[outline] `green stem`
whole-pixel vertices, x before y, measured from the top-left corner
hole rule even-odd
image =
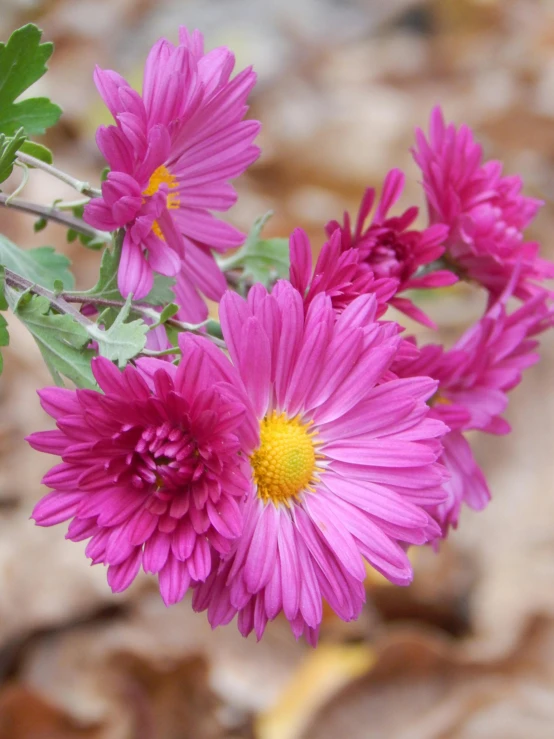
[[[52,176],[69,185],[82,194],[92,198],[101,196],[101,190],[93,187],[87,182],[81,181],[62,171],[57,168],[21,151],[17,151],[17,159],[21,162],[46,172]]]
[[[180,354],[182,350],[178,347],[172,347],[168,349],[164,350],[157,351],[145,349],[140,353],[143,355],[149,357],[160,357],[167,356],[175,354]]]
[[[78,207],[85,206],[90,200],[89,196],[85,198],[73,201],[67,201],[59,200],[54,202],[52,207],[62,211],[67,210],[72,210]]]

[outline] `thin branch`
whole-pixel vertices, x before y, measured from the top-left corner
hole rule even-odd
[[[24,291],[29,291],[36,295],[46,298],[55,309],[61,313],[69,315],[82,325],[88,329],[96,324],[76,309],[72,303],[89,304],[107,307],[123,308],[126,303],[119,301],[61,293],[57,295],[53,292],[5,268],[4,272],[6,285]],[[222,349],[226,348],[225,342],[217,337],[204,333],[188,324],[171,318],[165,323],[182,331],[187,331],[205,337]],[[160,316],[155,310],[144,305],[133,303],[131,309],[147,317],[156,319]],[[148,350],[141,352],[147,356],[160,356],[166,353],[176,353],[178,348],[171,351],[162,350],[162,354]]]
[[[57,168],[21,151],[17,151],[17,156],[18,160],[26,164],[42,170],[71,186],[79,192],[89,197],[98,197],[102,195],[101,191],[93,187],[87,182],[81,181],[62,171]]]
[[[82,325],[88,327],[94,323],[72,306],[60,295],[57,295],[51,291],[18,275],[7,268],[4,268],[5,281],[8,286],[25,291],[29,291],[36,295],[41,296],[47,299],[53,307],[61,313],[69,315]]]
[[[0,193],[0,206],[11,208],[61,224],[86,236],[101,239],[107,243],[111,243],[111,234],[100,231],[88,225],[81,220],[70,215],[64,213],[52,207],[44,206],[32,202],[10,197]]]

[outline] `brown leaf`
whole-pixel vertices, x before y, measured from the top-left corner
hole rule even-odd
[[[12,684],[4,687],[0,693],[0,739],[102,739],[103,735],[99,726],[84,726],[51,705],[30,690],[20,685]]]

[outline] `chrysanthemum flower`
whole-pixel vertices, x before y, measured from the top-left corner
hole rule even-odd
[[[342,251],[347,252],[354,248],[359,254],[359,262],[369,265],[376,278],[394,278],[398,283],[397,292],[418,288],[434,288],[450,285],[457,281],[457,276],[448,270],[435,270],[423,275],[417,274],[421,267],[431,264],[443,254],[445,241],[448,234],[448,226],[436,223],[423,230],[410,229],[418,215],[418,207],[411,207],[400,216],[394,217],[387,215],[401,195],[404,187],[405,176],[399,169],[393,169],[386,175],[381,196],[369,225],[364,225],[375,203],[375,191],[372,187],[366,190],[360,207],[355,227],[352,231],[349,213],[345,213],[342,227],[337,221],[330,221],[325,228],[329,236],[338,230],[341,236]],[[395,296],[388,301],[399,310],[423,324],[434,327],[434,323],[408,299]]]
[[[357,617],[364,602],[364,558],[394,583],[405,586],[413,576],[404,543],[421,544],[438,535],[439,528],[423,507],[438,504],[443,498],[443,468],[435,462],[441,451],[440,437],[447,428],[439,421],[428,417],[427,399],[435,392],[438,383],[428,378],[401,379],[378,384],[397,352],[400,340],[398,324],[375,322],[377,303],[374,294],[357,297],[337,318],[330,296],[316,295],[305,314],[301,293],[282,280],[269,295],[261,285],[253,286],[246,301],[230,291],[221,300],[220,313],[225,340],[259,422],[259,444],[250,456],[253,486],[245,504],[245,527],[230,556],[221,556],[218,570],[195,589],[193,604],[198,611],[206,609],[212,626],[229,622],[238,611],[238,627],[245,636],[253,630],[260,639],[268,622],[283,611],[297,637],[304,634],[311,643],[316,642],[324,599],[345,621]]]
[[[510,280],[517,262],[520,266],[519,279],[513,294],[524,300],[537,291],[536,283],[554,277],[554,265],[538,256],[539,244],[524,241],[522,232],[533,219],[543,201],[521,195],[522,181],[519,176],[502,176],[502,164],[497,161],[483,162],[482,148],[474,139],[471,129],[463,124],[458,130],[453,124],[446,125],[440,108],[436,106],[431,115],[429,141],[421,130],[416,131],[417,146],[413,151],[414,159],[422,171],[431,221],[450,225],[446,256],[460,274],[481,284],[491,293],[491,302],[498,298]]]
[[[257,429],[248,423],[245,401],[237,396],[235,370],[220,351],[217,364],[211,359],[208,339],[181,335],[180,344],[184,358],[178,367],[156,359],[142,359],[120,372],[108,359],[96,358],[92,364],[94,375],[102,391],[47,388],[39,392],[43,408],[56,420],[57,430],[34,433],[27,439],[34,449],[61,456],[63,461],[48,472],[42,481],[54,490],[37,504],[32,515],[38,525],[49,526],[71,519],[66,538],[76,541],[90,539],[86,551],[92,562],[108,564],[108,581],[114,592],[120,592],[129,586],[141,568],[158,576],[161,594],[167,605],[181,600],[190,583],[206,580],[212,566],[212,554],[227,554],[243,526],[242,499],[249,486],[249,472],[245,457],[257,443]]]
[[[456,527],[462,504],[466,504],[474,510],[480,510],[486,506],[490,498],[490,493],[484,476],[473,456],[470,445],[462,433],[473,429],[495,434],[507,434],[511,427],[501,416],[508,404],[507,393],[521,382],[523,370],[539,361],[538,342],[534,337],[554,324],[554,308],[549,302],[547,292],[538,293],[510,315],[507,310],[506,304],[517,281],[517,274],[502,296],[484,316],[462,336],[452,349],[446,352],[441,345],[424,345],[415,359],[403,359],[393,365],[393,372],[399,376],[411,377],[421,375],[433,377],[439,382],[438,391],[430,400],[432,416],[445,422],[452,429],[443,439],[444,451],[442,461],[451,473],[451,478],[444,483],[448,498],[436,507],[434,515],[440,523],[445,537],[450,526]]]
[[[259,149],[251,144],[259,129],[258,121],[243,120],[247,109],[246,99],[255,82],[255,74],[249,67],[231,79],[234,62],[233,54],[222,46],[204,55],[202,34],[181,28],[177,47],[163,38],[155,44],[146,61],[142,97],[117,72],[96,68],[95,83],[116,122],[116,126],[100,127],[97,133],[97,144],[112,169],[102,187],[102,197],[92,200],[86,207],[84,217],[90,225],[110,231],[124,227],[125,233],[118,282],[121,293],[141,298],[147,295],[153,285],[153,271],[178,278],[176,294],[184,320],[202,320],[208,313],[198,290],[208,297],[218,301],[227,285],[212,256],[211,249],[223,252],[242,243],[245,236],[230,225],[215,218],[209,211],[226,211],[234,204],[237,195],[228,180],[241,174],[259,155]]]
[[[290,282],[303,296],[305,309],[307,309],[316,296],[322,293],[328,295],[336,312],[340,313],[358,296],[370,293],[375,295],[377,302],[377,310],[376,317],[380,317],[388,308],[388,300],[397,292],[399,280],[385,277],[377,279],[368,264],[361,259],[361,252],[355,249],[349,249],[342,251],[340,230],[336,230],[322,247],[312,276],[312,251],[307,234],[301,228],[296,228],[290,236]]]

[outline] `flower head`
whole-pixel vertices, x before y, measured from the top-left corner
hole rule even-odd
[[[341,238],[342,251],[348,253],[352,250],[357,251],[359,262],[368,266],[376,278],[391,278],[397,280],[397,292],[415,288],[431,288],[452,285],[458,278],[448,270],[436,270],[426,275],[416,275],[419,269],[437,260],[443,253],[448,230],[446,225],[436,223],[421,231],[410,228],[418,216],[418,207],[411,207],[399,216],[393,217],[388,215],[391,208],[401,196],[405,180],[404,174],[399,169],[393,169],[386,176],[381,197],[370,223],[366,227],[366,221],[375,203],[375,190],[369,187],[364,194],[354,229],[352,230],[349,213],[345,213],[343,225],[333,220],[325,227],[329,236],[338,231]],[[408,299],[394,296],[389,303],[413,318],[429,326],[434,326],[431,320]]]
[[[483,162],[482,148],[474,139],[471,129],[463,124],[458,130],[453,124],[446,125],[441,110],[438,106],[431,114],[429,141],[419,128],[416,133],[417,146],[413,151],[413,156],[422,173],[431,221],[450,225],[446,256],[459,273],[483,285],[491,294],[492,301],[499,297],[510,280],[516,264],[520,264],[519,279],[513,294],[524,300],[538,291],[536,283],[554,277],[554,265],[538,256],[539,244],[524,241],[522,232],[533,219],[541,205],[542,201],[521,195],[522,181],[519,176],[502,176],[502,164],[497,161]]]
[[[374,294],[377,301],[377,317],[381,316],[388,308],[388,301],[398,290],[398,279],[384,277],[376,278],[371,268],[363,260],[359,251],[355,249],[342,250],[341,235],[338,230],[331,234],[329,241],[324,244],[319,255],[312,276],[312,251],[307,234],[298,227],[293,232],[290,238],[290,282],[303,296],[305,309],[307,309],[316,296],[323,293],[329,296],[336,312],[340,313],[358,296],[366,294]]]
[[[395,584],[405,585],[411,581],[412,571],[404,543],[421,544],[439,535],[439,528],[423,507],[441,502],[443,469],[435,462],[441,451],[439,438],[447,429],[440,421],[429,418],[426,400],[436,391],[437,382],[427,378],[399,379],[379,384],[397,352],[400,341],[397,324],[376,322],[377,301],[374,295],[359,296],[337,317],[328,294],[316,294],[305,313],[302,296],[289,282],[280,281],[269,295],[261,285],[254,285],[245,301],[234,293],[225,293],[220,306],[222,326],[232,360],[239,372],[259,423],[259,442],[250,456],[252,487],[245,505],[245,528],[229,556],[224,555],[207,580],[195,588],[193,604],[197,610],[207,609],[212,626],[230,621],[238,613],[238,627],[244,635],[254,630],[260,639],[268,621],[282,611],[291,624],[294,634],[315,642],[322,617],[323,598],[345,621],[357,617],[364,602],[364,558]]]
[[[436,507],[435,514],[445,536],[450,526],[456,527],[463,502],[476,511],[484,508],[490,499],[490,493],[484,476],[476,462],[463,431],[478,430],[494,434],[507,434],[511,427],[501,416],[508,404],[507,393],[520,383],[523,370],[539,361],[535,336],[554,324],[554,307],[550,303],[546,291],[537,294],[512,313],[507,312],[507,302],[517,281],[517,273],[501,297],[476,324],[466,331],[451,350],[445,351],[441,345],[421,346],[419,355],[396,362],[392,369],[395,375],[409,377],[420,375],[432,377],[439,381],[438,390],[430,401],[432,416],[441,420],[452,429],[443,439],[444,451],[442,461],[451,473],[451,478],[444,483],[448,498]]]
[[[135,298],[145,297],[153,286],[153,271],[177,277],[176,293],[184,320],[201,320],[208,314],[198,291],[218,301],[227,285],[212,256],[211,249],[223,251],[242,243],[244,235],[231,226],[215,218],[209,211],[226,211],[234,204],[237,195],[228,180],[241,174],[259,155],[259,149],[251,144],[259,129],[258,121],[245,121],[246,99],[255,82],[255,73],[249,68],[230,79],[234,64],[233,53],[222,47],[204,54],[202,34],[181,28],[177,47],[163,38],[154,45],[146,62],[142,97],[115,71],[96,69],[95,82],[117,125],[99,128],[96,142],[112,169],[102,187],[102,197],[92,200],[85,209],[85,220],[96,227],[108,230],[126,228],[118,278],[120,291],[125,296],[132,292]]]
[[[205,339],[188,335],[179,337],[184,359],[178,367],[156,359],[143,359],[121,371],[105,358],[93,359],[93,372],[102,391],[47,388],[40,392],[42,406],[56,420],[57,430],[33,433],[28,440],[34,449],[61,456],[63,461],[48,472],[42,482],[54,489],[37,504],[32,515],[38,525],[48,526],[72,519],[66,537],[75,541],[90,539],[86,551],[92,562],[108,564],[108,581],[115,593],[128,587],[142,567],[146,572],[157,573],[162,597],[167,605],[181,600],[190,583],[204,581],[211,571],[213,555],[227,554],[242,529],[242,499],[249,486],[248,467],[244,460],[257,441],[257,429],[248,424],[247,404],[237,395],[235,373],[228,360]]]

